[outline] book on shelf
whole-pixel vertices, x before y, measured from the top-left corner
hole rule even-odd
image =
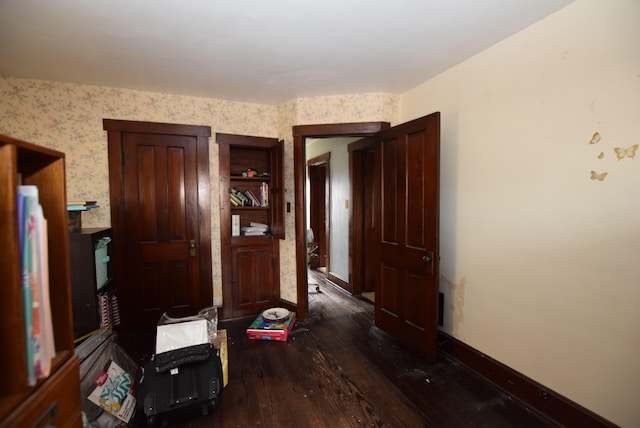
[[[17,188],[18,194],[23,195],[17,199],[21,205],[18,210],[21,215],[17,222],[22,223],[19,227],[21,246],[21,260],[25,337],[27,362],[27,373],[29,385],[34,385],[38,377],[48,377],[50,372],[51,362],[55,354],[55,350],[49,294],[48,249],[47,223],[38,198],[38,187],[30,185],[22,185]]]
[[[38,378],[50,376],[51,362],[55,355],[55,347],[53,341],[53,333],[52,318],[49,294],[48,236],[47,231],[47,221],[44,217],[42,207],[38,203],[34,210],[36,225],[35,230],[34,263],[36,263],[34,280],[32,281],[33,313],[33,337],[35,373]]]
[[[252,203],[252,206],[258,207],[262,206],[261,203],[256,196],[251,190],[252,189],[247,189],[245,192],[245,193]]]
[[[24,235],[25,224],[24,220],[24,215],[25,195],[18,190],[17,195],[17,203],[18,223],[19,245],[20,272],[22,275],[23,269],[23,260],[24,242],[25,238]]]
[[[22,185],[18,187],[18,193],[22,195],[22,209],[17,210],[22,213],[22,217],[17,220],[22,223],[23,241],[21,256],[21,280],[23,303],[23,311],[27,367],[27,381],[30,386],[34,386],[36,381],[34,359],[34,354],[32,338],[33,326],[32,294],[31,278],[33,270],[32,261],[33,229],[30,225],[32,207],[31,206],[34,201],[34,194],[37,198],[37,188],[34,186],[26,186]]]
[[[95,203],[89,204],[77,204],[67,203],[67,211],[85,211],[96,208],[100,208],[98,207],[100,206]]]
[[[232,214],[232,227],[231,232],[232,230],[232,236],[239,236],[240,234],[240,216],[236,214]]]
[[[69,200],[71,201],[67,201],[67,205],[96,205],[97,203],[97,201],[93,200],[86,201],[82,200]]]
[[[229,195],[231,205],[235,207],[242,206],[242,202],[239,200],[237,196],[231,193]]]
[[[237,198],[240,202],[240,206],[252,206],[252,203],[250,199],[241,191],[237,188],[235,188],[235,187],[231,189],[230,195],[232,195]]]
[[[266,207],[270,206],[269,205],[269,187],[268,183],[262,181],[260,189],[261,206]]]

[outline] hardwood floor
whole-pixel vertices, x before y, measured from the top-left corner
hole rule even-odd
[[[315,292],[315,285],[310,286],[309,304],[310,316],[306,323],[297,323],[287,342],[247,340],[245,330],[251,319],[222,322],[219,327],[227,329],[229,350],[229,382],[216,409],[207,416],[201,416],[197,411],[191,416],[169,419],[170,427],[350,427],[361,426],[394,427],[553,427],[557,425],[535,413],[452,360],[441,355],[436,363],[429,363],[419,355],[394,342],[393,338],[373,326],[373,303],[350,295],[327,283],[314,272],[310,277],[310,283],[320,283],[320,292]],[[121,339],[122,346],[135,358],[145,359],[154,344],[150,335],[133,340]]]

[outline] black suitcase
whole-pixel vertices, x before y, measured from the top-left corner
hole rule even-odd
[[[210,409],[215,408],[221,395],[223,386],[222,367],[219,351],[210,344],[202,344],[162,353],[154,355],[149,362],[145,364],[141,372],[136,394],[138,409],[143,411],[149,425],[155,425],[158,421],[165,427],[168,423],[168,419],[174,415],[194,412],[194,409],[199,409],[203,415],[207,415]]]

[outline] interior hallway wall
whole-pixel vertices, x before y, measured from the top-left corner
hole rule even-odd
[[[622,426],[640,426],[640,407],[636,404],[640,383],[640,219],[640,150],[634,151],[640,141],[640,3],[636,0],[603,1],[580,0],[406,93],[400,97],[400,118],[402,122],[439,110],[442,114],[441,187],[441,291],[446,294],[444,330],[466,343]]]

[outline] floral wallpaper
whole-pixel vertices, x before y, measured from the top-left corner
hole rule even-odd
[[[103,87],[0,76],[0,132],[66,153],[67,196],[69,200],[97,200],[100,208],[82,213],[82,227],[104,227],[110,225],[107,137],[101,121],[106,118],[210,126],[212,131],[209,154],[210,160],[212,231],[212,258],[214,305],[222,305],[220,251],[220,234],[218,172],[218,153],[214,134],[218,132],[281,138],[285,141],[285,200],[294,203],[293,157],[292,126],[302,124],[378,121],[398,122],[398,97],[390,94],[367,94],[301,98],[276,106]],[[285,223],[287,239],[281,244],[281,297],[286,300],[296,302],[295,245],[295,217],[292,211],[286,215]]]

